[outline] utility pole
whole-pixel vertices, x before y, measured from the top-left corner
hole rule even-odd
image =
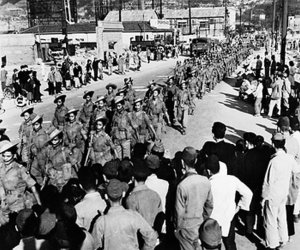
[[[271,46],[273,47],[274,46],[275,34],[276,30],[275,32],[276,15],[276,0],[273,0],[273,6],[272,21],[272,39],[271,43],[272,42]]]
[[[281,64],[283,65],[285,64],[286,46],[287,27],[288,25],[288,0],[282,0],[283,9],[282,14],[282,23],[281,40],[281,54],[280,52]]]
[[[163,15],[162,6],[162,0],[160,0],[159,5],[160,11],[159,15],[159,19],[163,19]]]
[[[67,55],[69,54],[68,47],[68,33],[67,28],[68,24],[67,19],[67,15],[65,7],[66,7],[65,4],[65,0],[62,0],[62,8],[61,21],[62,33],[64,36],[63,43],[65,43],[65,47],[64,54]]]
[[[188,4],[189,14],[189,34],[192,34],[192,24],[191,9],[191,0],[188,0]]]
[[[225,12],[224,17],[224,35],[226,38],[227,34],[227,27],[228,29],[227,24],[228,20],[227,15],[228,11],[227,6],[227,0],[223,0],[223,3],[225,11],[223,12]]]
[[[118,5],[119,9],[119,22],[122,22],[122,0],[119,0],[119,7]]]

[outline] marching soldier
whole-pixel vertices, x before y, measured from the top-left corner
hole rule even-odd
[[[101,117],[100,116],[109,118],[110,117],[108,109],[106,105],[105,96],[97,96],[97,100],[95,101],[96,107],[93,112],[92,119],[92,124],[94,124],[96,120],[97,117]]]
[[[36,115],[37,114],[33,113],[34,108],[32,107],[27,107],[26,109],[25,107],[20,115],[20,116],[24,118],[24,120],[21,124],[18,131],[20,140],[21,140],[20,150],[20,154],[22,161],[22,162],[26,163],[29,162],[29,156],[30,152],[29,149],[30,139],[30,135],[32,128],[32,120]]]
[[[81,156],[83,154],[84,150],[85,140],[87,139],[86,132],[84,129],[83,125],[78,121],[76,121],[76,116],[79,110],[75,109],[70,109],[66,115],[67,122],[64,128],[63,135],[64,133],[63,141],[65,146],[75,154],[79,155],[79,159],[78,162],[80,162]]]
[[[136,91],[132,88],[133,82],[133,81],[130,76],[129,78],[125,78],[124,80],[124,84],[126,89],[126,93],[125,97],[128,102],[129,102],[132,107],[133,107],[134,103],[134,101],[136,98]]]
[[[131,112],[132,112],[133,107],[126,97],[125,92],[126,94],[126,87],[122,87],[124,88],[119,89],[116,94],[116,96],[119,96],[123,98],[124,102],[124,108],[126,111],[130,113]]]
[[[65,117],[68,111],[68,108],[64,105],[65,101],[66,95],[58,95],[54,100],[54,102],[57,106],[55,110],[54,116],[52,120],[52,124],[56,129],[63,130],[64,127],[66,123]]]
[[[186,83],[184,80],[181,85],[181,89],[178,93],[176,102],[177,110],[177,119],[181,126],[181,132],[184,136],[186,133],[186,128],[187,124],[188,112],[189,107],[191,104],[191,97],[186,85]]]
[[[110,136],[104,131],[106,125],[108,121],[107,117],[103,116],[98,116],[95,121],[94,126],[95,124],[95,128],[94,130],[91,134],[90,143],[90,152],[88,156],[92,164],[98,163],[104,166],[106,162],[108,162],[116,158],[118,158],[118,154]]]
[[[164,123],[164,116],[166,117],[168,125],[170,125],[170,121],[168,113],[165,104],[159,97],[160,93],[160,87],[156,87],[152,89],[153,93],[152,97],[149,100],[146,106],[146,113],[147,113],[154,128],[156,133],[156,139],[161,139]]]
[[[142,110],[142,99],[139,98],[134,101],[134,110],[131,114],[131,119],[133,122],[139,136],[135,139],[133,135],[133,141],[132,145],[136,144],[137,143],[143,143],[143,144],[147,143],[150,139],[152,137],[153,142],[156,138],[156,134],[154,129],[148,116],[145,111]],[[150,136],[149,134],[150,131]]]
[[[110,83],[106,85],[107,93],[105,96],[105,98],[108,109],[113,110],[113,104],[114,104],[113,102],[115,97],[114,90],[118,89],[116,88],[118,87],[114,84]]]
[[[46,150],[45,154],[46,166],[46,177],[43,182],[43,187],[47,183],[56,187],[61,191],[64,185],[72,178],[76,178],[77,176],[76,172],[78,168],[79,163],[76,158],[73,158],[72,152],[68,148],[63,146],[63,132],[57,129],[55,129],[50,135],[48,140],[49,145]]]
[[[165,98],[164,98],[166,106],[170,119],[173,122],[171,123],[176,123],[175,110],[174,111],[175,97],[177,96],[178,88],[174,82],[174,77],[172,76],[170,77],[169,77],[167,81],[167,85],[165,93]]]
[[[131,151],[130,144],[131,136],[131,132],[133,129],[138,139],[138,134],[136,130],[133,125],[128,113],[124,108],[124,101],[123,97],[117,96],[114,101],[116,106],[116,110],[113,115],[112,120],[111,137],[116,147],[118,157],[122,159],[127,157],[131,159]]]
[[[192,76],[189,81],[188,87],[191,97],[191,104],[189,110],[189,115],[194,115],[194,111],[196,106],[195,99],[196,101],[196,95],[198,91],[198,87],[197,84],[198,82],[196,76],[195,77],[196,72],[194,69],[191,73]]]
[[[90,122],[90,120],[94,111],[95,106],[93,102],[92,103],[92,99],[94,92],[95,91],[85,91],[83,97],[84,100],[85,98],[85,102],[82,106],[79,113],[79,120],[82,124],[84,129],[87,131],[89,130]]]
[[[30,148],[31,156],[30,158],[32,162],[30,169],[30,173],[34,178],[37,183],[41,186],[43,185],[43,181],[45,176],[46,176],[45,165],[45,158],[43,152],[45,148],[45,146],[49,139],[49,136],[46,131],[42,126],[43,120],[43,116],[38,115],[32,120],[32,124],[33,128],[31,132],[30,140],[31,146]]]
[[[16,162],[15,158],[17,150],[17,144],[14,144],[8,141],[3,141],[0,148],[0,153],[2,156],[3,161],[0,164],[0,191],[1,207],[0,209],[1,215],[8,215],[9,213],[18,212],[25,208],[31,208],[33,204],[37,204],[41,205],[40,198],[35,186],[35,182],[29,174],[24,166]],[[28,192],[29,189],[32,193]]]

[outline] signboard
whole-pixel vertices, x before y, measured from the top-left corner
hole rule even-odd
[[[171,25],[170,24],[170,20],[162,19],[150,19],[150,26],[158,29],[170,29]]]

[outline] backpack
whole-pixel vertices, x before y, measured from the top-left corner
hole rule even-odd
[[[271,99],[276,100],[280,99],[280,88],[278,83],[275,87],[276,88],[273,88],[271,96]]]

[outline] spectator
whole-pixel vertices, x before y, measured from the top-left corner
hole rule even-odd
[[[263,184],[262,195],[262,205],[264,221],[265,235],[266,245],[271,249],[275,249],[281,245],[288,243],[288,230],[286,216],[286,205],[292,173],[297,169],[297,164],[293,157],[285,152],[285,137],[280,133],[275,133],[271,139],[276,151],[269,163]]]
[[[133,176],[134,174],[134,187],[132,191],[128,197],[126,201],[126,207],[131,210],[139,212],[143,217],[149,224],[149,225],[154,226],[154,223],[158,214],[162,212],[162,204],[161,199],[158,193],[148,188],[145,184],[146,179],[150,174],[150,170],[148,169],[144,160],[136,160],[134,163]],[[147,199],[144,198],[147,197]]]
[[[215,219],[220,225],[222,229],[222,236],[224,245],[226,250],[235,250],[237,249],[235,241],[235,221],[234,217],[237,212],[241,209],[248,211],[249,209],[252,197],[252,193],[250,189],[243,183],[239,179],[234,176],[221,174],[219,173],[220,169],[219,161],[217,156],[212,155],[208,157],[205,164],[210,176],[210,180],[212,193],[214,202],[214,206],[212,211],[211,218]],[[239,193],[239,200],[236,206],[235,198],[237,193]]]
[[[99,192],[96,191],[96,178],[91,168],[80,168],[78,175],[79,181],[82,187],[86,193],[83,199],[79,203],[75,205],[75,207],[77,214],[77,222],[76,220],[77,225],[84,228],[91,233],[93,225],[92,222],[94,218],[98,215],[103,215],[106,207],[106,203],[101,197]]]
[[[191,147],[186,147],[183,151],[182,156],[182,160],[186,173],[178,185],[176,193],[175,210],[175,234],[179,242],[181,250],[196,249],[199,247],[198,238],[198,231],[200,226],[205,219],[209,218],[213,209],[213,199],[211,190],[211,186],[207,178],[202,176],[198,175],[195,169],[195,165],[197,157],[197,153],[195,149]],[[197,196],[197,199],[193,198]]]
[[[108,185],[107,190],[107,194],[111,207],[106,215],[102,216],[97,220],[92,234],[96,244],[95,249],[102,248],[118,250],[129,249],[138,249],[138,232],[139,232],[144,242],[143,249],[154,249],[157,238],[157,234],[140,214],[134,211],[125,209],[121,206],[122,200],[128,188],[127,184],[113,178]]]

